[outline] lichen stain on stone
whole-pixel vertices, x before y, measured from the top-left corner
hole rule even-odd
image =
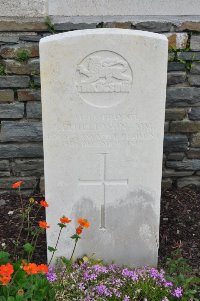
[[[135,266],[146,265],[157,265],[157,232],[159,220],[154,211],[155,200],[151,194],[142,190],[130,192],[124,200],[116,200],[115,204],[107,204],[106,209],[106,230],[100,229],[100,206],[98,207],[95,201],[86,198],[81,200],[74,204],[72,214],[76,219],[80,216],[86,217],[91,223],[91,227],[83,232],[83,237],[79,244],[77,251],[78,256],[86,254],[88,255],[94,253],[94,258],[106,258],[107,262],[116,261],[117,263],[130,264]]]

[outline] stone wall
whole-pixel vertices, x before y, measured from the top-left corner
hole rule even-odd
[[[24,181],[23,189],[25,193],[43,191],[43,157],[41,111],[40,79],[39,72],[39,56],[38,45],[40,38],[47,35],[70,30],[101,27],[114,27],[136,29],[158,32],[167,35],[169,43],[168,87],[167,91],[166,114],[163,169],[163,188],[173,185],[180,187],[191,185],[200,186],[200,22],[186,21],[176,24],[170,21],[117,22],[95,23],[79,23],[75,24],[67,22],[54,24],[48,18],[48,22],[20,21],[0,21],[0,119],[1,123],[0,140],[0,194],[10,190],[11,183],[19,179]]]

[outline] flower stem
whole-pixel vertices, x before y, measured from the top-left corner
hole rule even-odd
[[[61,227],[59,233],[55,247],[53,252],[49,263],[48,266],[51,264],[53,258],[56,251],[57,246],[61,235],[62,229]]]

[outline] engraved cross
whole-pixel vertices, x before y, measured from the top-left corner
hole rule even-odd
[[[81,185],[92,186],[96,185],[104,187],[103,188],[103,202],[101,205],[101,220],[100,229],[105,229],[106,227],[106,190],[109,186],[122,185],[128,185],[128,179],[123,179],[117,180],[107,179],[106,176],[107,160],[106,153],[102,153],[104,154],[99,154],[102,156],[103,172],[102,179],[100,180],[89,180],[79,179],[79,184]]]

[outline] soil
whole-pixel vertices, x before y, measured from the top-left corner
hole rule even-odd
[[[160,265],[163,264],[167,257],[170,257],[172,252],[177,249],[181,249],[183,257],[187,259],[192,266],[195,274],[200,275],[200,191],[188,188],[182,189],[177,189],[173,188],[162,193],[161,204],[160,235],[159,261]],[[6,250],[12,254],[13,254],[15,246],[13,242],[16,241],[21,224],[20,223],[20,201],[18,196],[10,195],[0,195],[0,204],[5,204],[0,206],[0,249],[2,249],[2,244],[6,244]],[[35,255],[33,259],[38,263],[46,262],[46,236],[44,232],[38,240]],[[37,220],[45,220],[45,210],[41,209],[37,216]],[[20,242],[21,247],[28,233],[23,229]],[[31,215],[32,222],[34,220],[35,214],[39,207],[36,205]],[[38,195],[33,198],[39,202],[43,197]],[[28,202],[29,198],[24,199],[24,205]],[[16,254],[20,255],[19,249]]]

